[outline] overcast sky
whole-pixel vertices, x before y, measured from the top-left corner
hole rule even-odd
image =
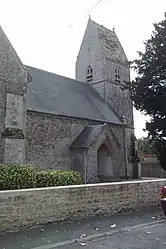
[[[153,28],[152,23],[157,22],[163,19],[166,8],[166,0],[109,0],[103,0],[94,8],[88,13],[89,9],[99,0],[12,0],[0,0],[1,13],[0,18],[0,23],[23,63],[69,77],[74,78],[75,74],[75,61],[88,19],[89,13],[92,19],[110,29],[114,27],[117,34],[127,55],[129,60],[135,59],[137,55],[136,51],[143,51],[144,48],[143,41],[149,38]],[[140,137],[145,135],[142,130],[145,123],[145,117],[138,112],[134,112],[134,116],[135,120],[136,136]]]

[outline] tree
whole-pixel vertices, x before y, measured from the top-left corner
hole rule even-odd
[[[143,137],[138,139],[137,140],[138,148],[138,152],[140,156],[143,156],[148,154],[155,155],[155,152],[154,143],[151,139]]]
[[[139,57],[136,61],[135,59],[133,66],[137,73],[137,77],[130,85],[132,96],[134,103],[136,109],[139,110],[145,114],[150,116],[150,121],[146,123],[146,129],[148,132],[148,137],[153,140],[156,153],[160,162],[162,167],[166,170],[166,12],[165,14],[165,18],[163,21],[154,24],[154,31],[153,31],[150,39],[145,42],[145,53],[139,52],[138,51]]]

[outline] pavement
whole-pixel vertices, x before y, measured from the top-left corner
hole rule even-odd
[[[156,209],[154,210],[123,214],[106,217],[95,217],[77,221],[64,222],[35,227],[22,232],[9,233],[5,235],[0,235],[0,249],[71,249],[78,249],[82,248],[89,249],[105,249],[109,248],[116,249],[135,249],[139,248],[150,249],[161,249],[166,248],[166,219],[161,209]]]

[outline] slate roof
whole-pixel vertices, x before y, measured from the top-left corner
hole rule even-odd
[[[112,108],[105,103],[97,92],[88,84],[55,74],[32,67],[26,66],[32,78],[32,82],[28,83],[27,102],[27,108],[31,110],[46,113],[66,116],[87,119],[92,120],[96,120],[108,123],[119,124],[123,124],[120,119],[112,109]]]
[[[89,148],[92,144],[93,142],[98,136],[102,131],[104,127],[104,125],[97,125],[93,126],[88,126],[83,129],[83,130],[76,139],[71,146],[71,149],[82,148],[82,149]]]

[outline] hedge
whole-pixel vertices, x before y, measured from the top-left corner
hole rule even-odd
[[[55,171],[45,171],[37,172],[36,179],[36,186],[39,187],[45,187],[56,186],[73,185],[77,185],[82,184],[82,180],[80,175],[78,172],[72,171],[66,171],[59,170]]]
[[[45,187],[58,186],[73,185],[77,185],[82,184],[82,180],[80,175],[78,172],[67,170],[69,171],[59,170],[51,170],[41,171],[38,169],[29,165],[17,165],[11,164],[13,165],[0,165],[0,190],[6,190],[21,189],[34,188]]]

